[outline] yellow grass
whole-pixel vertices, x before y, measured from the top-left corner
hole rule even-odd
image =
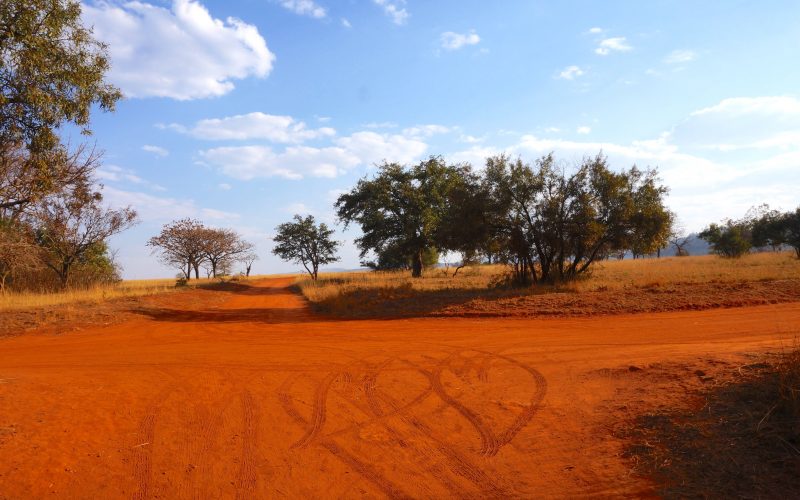
[[[153,280],[127,280],[116,284],[99,286],[87,289],[62,291],[50,293],[10,293],[0,294],[0,311],[25,309],[43,307],[74,303],[97,303],[111,299],[141,296],[174,291],[180,289],[175,287],[175,279],[157,279]],[[211,282],[205,278],[198,280],[191,280],[188,285],[192,286]]]
[[[590,274],[571,284],[559,287],[579,292],[586,291],[682,283],[728,282],[786,279],[800,279],[800,261],[790,253],[759,253],[745,256],[740,259],[724,259],[713,255],[615,261],[603,261],[595,265]],[[304,278],[298,279],[298,285],[308,300],[315,304],[359,291],[392,289],[421,290],[487,290],[508,269],[500,265],[485,265],[462,269],[456,277],[452,277],[453,267],[446,273],[441,269],[427,269],[422,278],[412,279],[409,271],[333,273],[321,274],[317,282]],[[535,286],[529,291],[534,294],[538,291]]]

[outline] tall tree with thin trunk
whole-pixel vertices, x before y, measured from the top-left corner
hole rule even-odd
[[[332,239],[333,231],[324,223],[317,225],[313,216],[309,215],[304,218],[299,215],[295,215],[292,222],[280,224],[276,229],[276,236],[272,239],[276,244],[272,253],[286,261],[301,264],[314,281],[318,278],[319,266],[335,262],[339,260],[336,253],[340,243]]]
[[[203,241],[203,252],[211,273],[211,277],[217,277],[217,274],[221,268],[230,268],[234,262],[240,260],[246,255],[251,252],[254,247],[252,244],[246,241],[234,230],[222,228],[206,228],[202,230],[201,237]]]

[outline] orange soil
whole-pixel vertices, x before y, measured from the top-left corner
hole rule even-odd
[[[709,375],[720,362],[737,362],[741,354],[788,345],[800,324],[800,303],[730,309],[581,318],[521,319],[441,319],[335,321],[312,316],[302,299],[288,290],[290,279],[274,279],[236,291],[218,308],[203,311],[153,310],[133,321],[61,335],[31,334],[0,340],[0,498],[82,497],[87,498],[355,497],[461,497],[649,495],[654,485],[632,474],[622,443],[611,430],[637,405],[668,406],[700,381],[682,376],[682,371],[699,365]],[[637,374],[653,368],[674,370],[666,387],[654,392],[637,385]]]

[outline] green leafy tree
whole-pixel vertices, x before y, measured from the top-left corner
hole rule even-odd
[[[449,250],[441,232],[450,206],[448,196],[451,188],[463,175],[463,169],[447,165],[441,157],[431,157],[410,168],[406,168],[396,163],[385,163],[379,167],[378,174],[372,179],[361,179],[351,191],[340,196],[335,205],[339,219],[347,226],[355,221],[361,226],[362,235],[356,241],[363,259],[370,251],[378,256],[379,265],[382,257],[391,256],[386,261],[402,262],[411,260],[412,277],[421,277],[425,252],[433,248]]]
[[[748,253],[752,247],[751,236],[751,228],[743,221],[735,221],[728,219],[719,224],[713,223],[703,230],[698,236],[709,243],[713,252],[723,257],[730,258],[738,258]]]
[[[536,161],[533,166],[501,156],[487,159],[485,184],[490,212],[489,224],[497,239],[502,242],[514,267],[517,282],[523,284],[532,281],[556,282],[570,280],[587,271],[594,262],[614,252],[636,248],[641,250],[656,249],[666,241],[672,218],[662,201],[668,190],[659,184],[656,171],[633,168],[620,172],[613,172],[602,155],[585,159],[573,174],[567,175],[563,168],[557,165],[551,154]]]
[[[773,251],[777,251],[786,241],[786,215],[776,210],[770,210],[767,205],[762,205],[757,216],[753,217],[752,226],[752,244],[756,247],[763,247],[767,246],[771,247]]]
[[[333,231],[324,223],[317,225],[313,216],[309,215],[304,218],[299,215],[295,215],[292,222],[287,222],[279,225],[276,229],[276,236],[272,239],[276,244],[272,253],[286,261],[302,264],[313,280],[317,280],[319,266],[335,262],[339,260],[336,253],[340,243],[332,239]]]
[[[781,219],[783,230],[783,239],[784,243],[792,247],[795,251],[797,258],[800,259],[800,207],[793,212],[789,212],[783,215]]]
[[[38,154],[53,151],[59,144],[57,130],[63,123],[72,123],[89,134],[90,111],[95,104],[104,110],[113,110],[122,93],[118,89],[104,81],[109,65],[107,47],[93,38],[91,29],[82,26],[80,2],[72,0],[10,0],[0,2],[0,143],[24,145],[36,161]]]

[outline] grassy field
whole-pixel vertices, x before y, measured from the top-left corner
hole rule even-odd
[[[349,315],[380,304],[394,302],[397,310],[402,302],[406,307],[415,307],[414,299],[431,302],[438,301],[443,305],[473,299],[501,299],[536,296],[557,292],[585,295],[601,293],[618,294],[623,290],[673,287],[679,284],[690,284],[697,288],[738,283],[755,283],[779,280],[800,280],[800,261],[788,253],[761,253],[748,255],[740,259],[724,259],[713,255],[676,258],[646,259],[601,262],[594,266],[591,273],[574,282],[556,286],[536,286],[524,289],[493,287],[508,270],[503,265],[486,265],[462,269],[456,277],[452,276],[454,269],[428,269],[420,279],[411,278],[409,271],[333,273],[321,275],[317,282],[301,277],[296,284],[307,299],[322,311],[340,315]]]

